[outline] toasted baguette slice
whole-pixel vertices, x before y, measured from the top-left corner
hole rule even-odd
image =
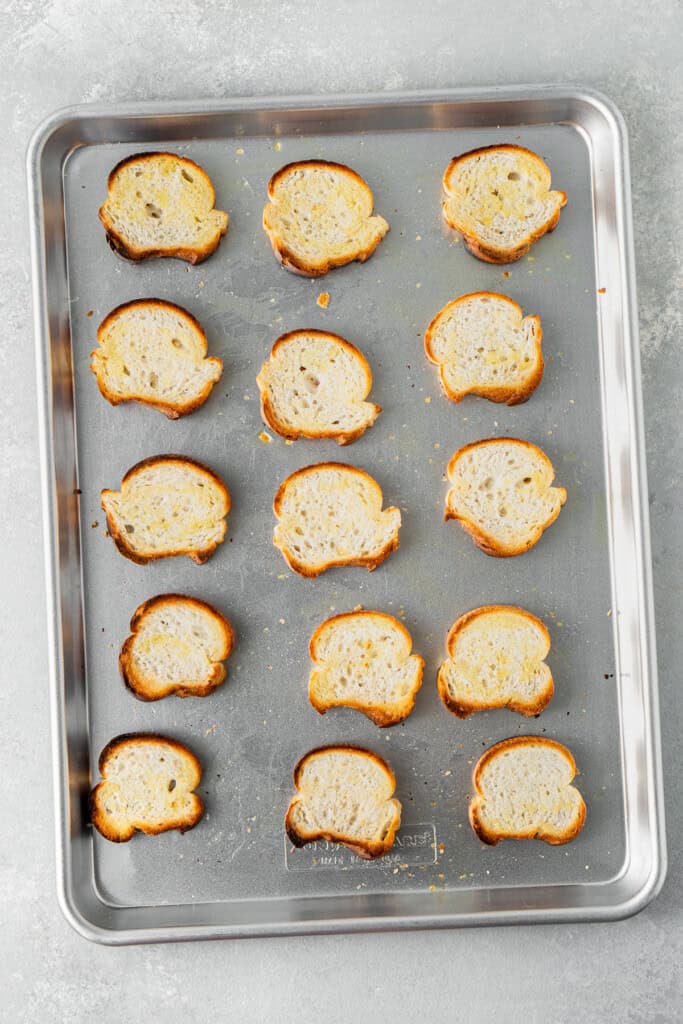
[[[304,468],[289,476],[280,486],[274,500],[274,512],[279,521],[275,528],[273,542],[294,571],[306,577],[315,577],[334,566],[355,565],[374,570],[399,546],[400,510],[394,506],[382,511],[382,493],[380,487],[370,475],[356,467],[334,463],[322,463]]]
[[[491,292],[478,292],[463,296],[447,304],[430,323],[425,335],[425,350],[428,358],[438,366],[441,383],[448,398],[457,403],[469,392],[502,404],[515,405],[526,401],[541,381],[544,365],[541,348],[542,332],[540,319],[536,316],[522,317],[522,308],[509,297]]]
[[[309,645],[310,657],[316,666],[309,679],[309,699],[314,708],[323,715],[330,707],[348,707],[360,711],[381,727],[394,725],[404,720],[413,710],[417,693],[422,683],[424,661],[420,656],[411,655],[412,639],[406,628],[392,616],[377,611],[360,611],[337,615],[324,622],[315,630]]]
[[[564,192],[550,191],[551,173],[544,161],[534,153],[520,146],[505,144],[475,149],[452,159],[444,174],[443,185],[446,197],[443,203],[444,216],[450,226],[462,233],[466,247],[476,257],[489,263],[504,264],[519,260],[541,236],[555,228],[567,199]]]
[[[137,830],[151,835],[174,829],[184,832],[194,827],[203,815],[203,801],[193,792],[201,781],[201,766],[192,751],[177,741],[153,733],[121,734],[106,745],[99,757],[99,772],[103,779],[90,793],[90,815],[92,824],[107,839],[114,842],[127,842]]]
[[[355,260],[363,262],[369,258],[389,229],[388,223],[380,216],[372,216],[373,194],[362,177],[345,165],[317,160],[308,160],[289,164],[277,171],[269,181],[268,194],[270,201],[264,208],[263,226],[270,240],[275,256],[286,269],[308,277],[317,277]]]
[[[204,170],[190,159],[166,152],[151,152],[129,156],[115,166],[108,177],[108,196],[98,212],[111,248],[126,259],[138,261],[153,257],[176,257],[194,264],[200,263],[215,251],[228,226],[228,214],[214,208],[215,194],[211,180]]]
[[[586,814],[586,807],[580,792],[570,784],[576,773],[576,764],[570,751],[555,740],[530,736],[520,736],[498,743],[485,752],[475,766],[473,780],[476,793],[470,804],[469,814],[472,827],[482,841],[493,846],[503,839],[539,839],[551,845],[561,845],[574,839],[582,829]]]
[[[494,438],[466,445],[454,454],[448,465],[448,476],[452,486],[447,495],[444,519],[457,519],[480,548],[488,554],[499,557],[515,556],[527,551],[537,543],[545,529],[554,522],[566,500],[566,489],[551,486],[555,474],[552,464],[542,450],[530,442],[511,438]]]
[[[122,305],[110,312],[98,329],[98,349],[92,352],[90,367],[95,375],[100,392],[113,406],[130,400],[151,406],[172,419],[191,413],[207,400],[214,384],[221,376],[224,367],[220,359],[207,356],[207,340],[203,329],[191,314],[177,305],[157,299],[142,299]]]
[[[544,661],[550,648],[550,636],[544,623],[523,609],[514,606],[494,605],[477,608],[460,617],[450,629],[447,639],[448,659],[441,664],[437,679],[438,692],[447,709],[463,720],[474,712],[497,708],[507,708],[527,716],[538,715],[547,705],[553,696],[554,686],[550,669]]]
[[[130,622],[131,635],[124,642],[119,658],[120,669],[126,685],[142,701],[155,701],[172,694],[182,697],[205,697],[223,684],[226,677],[224,662],[231,652],[235,638],[230,624],[214,607],[198,599],[176,594],[163,594],[147,600],[137,608]]]
[[[372,387],[372,375],[366,359],[358,349],[338,335],[314,329],[292,331],[278,338],[272,349],[270,359],[264,363],[257,378],[261,399],[261,412],[265,423],[281,436],[294,441],[300,438],[332,438],[342,445],[356,441],[373,423],[382,408],[364,400]]]
[[[108,530],[121,553],[132,561],[143,564],[152,560],[185,554],[198,564],[205,562],[223,540],[227,529],[226,519],[231,505],[230,495],[224,483],[211,469],[194,460],[180,455],[161,455],[143,460],[132,467],[123,478],[120,492],[106,489],[101,492],[101,504],[106,514]]]
[[[395,777],[389,765],[374,752],[351,746],[328,746],[313,750],[300,759],[294,770],[294,782],[297,793],[289,804],[285,819],[285,829],[290,840],[297,848],[321,839],[342,844],[363,859],[373,859],[383,856],[391,849],[401,819],[401,803],[392,798],[395,790]]]

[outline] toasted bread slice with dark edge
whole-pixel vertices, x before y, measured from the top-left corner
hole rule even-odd
[[[201,463],[184,456],[168,454],[147,458],[133,466],[123,478],[120,492],[106,489],[101,492],[101,505],[106,514],[108,530],[121,554],[140,565],[161,558],[186,555],[198,564],[205,562],[224,539],[227,527],[226,519],[232,505],[228,489],[218,475]]]
[[[544,622],[516,606],[492,605],[478,608],[464,614],[452,625],[447,638],[448,659],[441,664],[437,679],[438,692],[446,708],[462,720],[475,712],[505,707],[526,716],[537,716],[548,704],[553,696],[554,686],[551,672],[544,660],[550,649],[550,637]]]
[[[544,737],[518,736],[498,743],[484,753],[475,766],[473,780],[476,795],[472,798],[469,809],[470,823],[480,839],[489,845],[495,845],[502,839],[539,839],[551,845],[560,845],[575,839],[585,823],[586,809],[582,795],[571,783],[577,771],[574,759],[569,750],[557,741]]]
[[[412,653],[412,639],[409,632],[398,620],[387,614],[375,611],[354,611],[332,617],[317,627],[310,641],[309,652],[315,667],[309,679],[309,701],[321,715],[333,707],[348,707],[363,713],[380,727],[392,726],[406,719],[413,710],[417,693],[422,683],[424,659]]]
[[[224,662],[230,655],[234,642],[233,630],[224,616],[209,604],[196,598],[177,594],[161,594],[146,601],[137,608],[130,622],[131,635],[124,642],[119,658],[120,669],[125,683],[135,696],[144,701],[155,701],[172,694],[181,697],[205,697],[218,688],[227,677]]]
[[[452,485],[447,495],[444,519],[456,519],[485,553],[498,557],[516,556],[527,551],[536,544],[545,530],[555,521],[567,497],[565,488],[551,486],[555,473],[552,463],[540,448],[528,441],[505,437],[488,439],[469,444],[455,452],[448,465],[448,478]]]
[[[263,365],[257,379],[261,400],[261,413],[266,424],[279,435],[290,440],[332,438],[342,445],[349,444],[358,439],[374,422],[382,408],[365,400],[372,386],[372,374],[366,358],[356,347],[338,335],[315,329],[291,331],[277,339],[273,346],[270,357]]]
[[[269,202],[263,211],[263,227],[270,240],[275,256],[286,269],[308,277],[318,277],[353,261],[365,262],[389,230],[389,224],[380,216],[373,216],[373,195],[368,185],[359,174],[345,165],[321,160],[306,160],[285,165],[272,176],[268,185]]]
[[[443,202],[443,214],[449,226],[460,232],[469,251],[478,258],[489,263],[504,264],[516,261],[526,254],[537,240],[556,227],[568,198],[564,192],[551,190],[551,173],[544,161],[532,151],[516,145],[502,144],[475,149],[453,158],[444,173],[443,186],[446,196]]]
[[[288,808],[285,819],[286,833],[294,846],[299,847],[318,840],[341,843],[361,858],[369,860],[384,856],[393,846],[396,831],[400,827],[401,805],[397,799],[392,799],[395,789],[395,777],[389,765],[375,753],[355,746],[341,745],[323,747],[310,751],[299,760],[294,771],[294,784],[297,791]]]
[[[273,506],[278,522],[275,528],[273,542],[293,570],[302,576],[315,577],[335,566],[363,566],[372,572],[399,546],[400,510],[394,506],[382,511],[383,494],[376,481],[366,472],[353,466],[330,462],[304,467],[286,478],[277,491]]]
[[[474,394],[495,402],[516,405],[526,401],[541,381],[544,365],[541,347],[542,331],[540,317],[534,316],[522,317],[522,308],[510,298],[493,292],[478,292],[462,296],[447,304],[430,323],[425,335],[425,350],[428,358],[438,366],[440,380],[446,396],[457,403],[467,394]]]
[[[215,192],[211,180],[204,170],[192,160],[166,151],[133,154],[118,163],[108,177],[108,196],[98,212],[111,248],[119,255],[134,262],[157,257],[175,257],[194,264],[200,263],[215,251],[228,226],[228,214],[215,208]]]
[[[222,361],[215,357],[207,357],[207,338],[200,324],[190,313],[175,304],[156,299],[140,299],[119,306],[110,312],[98,328],[97,337],[99,347],[91,353],[91,367],[101,393],[112,405],[132,401],[148,405],[173,419],[189,414],[204,404],[223,371]]]
[[[112,842],[127,842],[138,831],[151,835],[174,829],[184,832],[194,827],[203,815],[203,800],[194,792],[201,780],[201,766],[191,750],[176,740],[154,733],[132,733],[118,736],[110,741],[101,752],[98,763],[101,780],[90,793],[90,820],[100,834]]]

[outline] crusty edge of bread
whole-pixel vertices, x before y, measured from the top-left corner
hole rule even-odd
[[[348,559],[339,559],[329,560],[316,568],[311,568],[310,564],[300,560],[286,547],[281,547],[273,540],[273,545],[279,549],[290,568],[305,578],[315,578],[331,568],[343,566],[365,567],[371,572],[377,568],[395,551],[400,547],[398,530],[396,535],[375,554],[371,556]],[[280,485],[273,501],[273,510],[277,519],[280,520],[280,507],[287,485],[297,477],[321,469],[335,468],[354,472],[369,480],[379,493],[382,502],[383,494],[378,482],[367,472],[355,466],[334,462],[326,462],[305,466],[289,475]],[[395,505],[385,509],[381,509],[382,513],[400,511]]]
[[[260,373],[256,379],[260,394],[260,406],[262,418],[267,426],[280,436],[288,440],[296,441],[301,438],[310,439],[332,439],[342,446],[350,444],[362,436],[372,423],[365,424],[352,431],[323,430],[319,431],[294,431],[277,417],[265,388],[261,387]],[[312,328],[294,330],[281,335],[273,344],[269,359],[275,356],[277,349],[293,338],[303,334],[333,339],[347,349],[361,364],[365,374],[367,388],[361,401],[365,401],[372,387],[372,373],[368,362],[363,353],[343,337],[332,332]],[[373,422],[382,411],[380,405],[373,404],[375,415]]]
[[[480,787],[480,777],[483,769],[489,761],[504,749],[519,746],[552,746],[566,758],[572,769],[572,781],[577,773],[576,763],[572,754],[562,743],[548,737],[528,736],[517,736],[499,742],[484,752],[477,762],[473,772],[473,783],[476,795],[471,799],[469,807],[469,818],[471,826],[481,841],[493,847],[503,839],[515,839],[519,840],[538,839],[552,845],[562,845],[574,839],[582,829],[586,819],[586,804],[579,790],[580,803],[578,818],[572,827],[560,835],[544,832],[542,826],[534,832],[501,833],[493,831],[489,832],[480,820],[478,812],[480,799],[485,796]]]
[[[274,255],[278,261],[285,269],[305,277],[314,278],[326,275],[331,270],[355,262],[365,262],[372,256],[378,246],[390,229],[390,225],[379,215],[371,212],[371,216],[379,217],[386,225],[386,231],[371,245],[351,256],[341,257],[331,257],[321,264],[314,264],[302,259],[289,249],[279,234],[270,228],[266,221],[266,206],[264,210],[262,226],[270,241]],[[268,196],[271,203],[277,203],[275,191],[279,178],[294,168],[305,167],[315,167],[330,168],[354,178],[368,193],[374,211],[374,196],[367,182],[355,171],[346,165],[337,162],[313,159],[287,163],[273,174],[268,183]]]
[[[145,467],[165,462],[173,462],[192,465],[210,476],[216,484],[224,493],[227,506],[225,516],[222,520],[222,535],[220,540],[206,548],[191,551],[182,549],[178,549],[143,555],[131,548],[126,539],[126,535],[121,533],[114,519],[107,510],[102,499],[101,506],[105,512],[108,531],[120,553],[133,562],[143,565],[162,558],[186,555],[199,565],[205,563],[213,554],[224,538],[227,531],[226,519],[231,507],[231,498],[227,487],[221,478],[209,467],[203,463],[188,456],[173,454],[166,454],[144,458],[128,470],[122,479],[120,487],[122,489],[125,483],[131,476]],[[106,488],[101,491],[101,499],[107,494],[122,492]]]
[[[202,771],[200,762],[192,750],[180,742],[158,733],[150,732],[120,734],[109,741],[101,751],[98,761],[98,770],[102,779],[89,793],[89,818],[91,823],[102,836],[112,842],[120,843],[129,841],[136,832],[140,831],[148,835],[154,835],[171,830],[177,830],[183,833],[193,828],[203,816],[204,806],[201,797],[193,792],[193,809],[185,816],[170,824],[157,827],[149,826],[141,827],[133,826],[125,833],[113,831],[106,825],[106,813],[102,812],[98,804],[98,798],[101,788],[106,782],[106,769],[109,758],[120,748],[139,741],[148,742],[158,742],[162,747],[170,746],[193,761],[199,778],[197,784],[201,781]]]
[[[209,397],[216,381],[208,381],[196,397],[188,402],[169,402],[157,401],[146,396],[131,394],[121,398],[108,390],[101,376],[91,362],[90,367],[102,395],[113,406],[133,401],[153,408],[174,420],[193,412],[204,404]],[[139,306],[149,306],[171,310],[186,319],[199,334],[203,340],[204,356],[205,360],[219,367],[222,375],[224,363],[217,357],[207,356],[208,344],[206,334],[200,323],[190,312],[177,304],[157,298],[139,299],[118,305],[107,315],[98,328],[97,339],[99,345],[111,321],[124,311]],[[93,350],[90,354],[91,361],[98,350]]]
[[[461,233],[466,247],[471,254],[483,261],[499,265],[515,262],[527,254],[534,243],[545,234],[553,231],[559,222],[561,211],[567,202],[567,195],[562,190],[551,189],[562,197],[555,215],[529,235],[519,246],[512,250],[488,245],[477,236],[466,232],[461,225],[451,219],[447,210],[448,198],[442,201],[444,218],[449,226]],[[549,171],[547,164],[536,153],[521,146],[506,143],[476,148],[453,158],[449,163],[443,176],[443,187],[447,197],[450,197],[447,180],[452,169],[460,162],[475,155],[492,150],[509,150],[521,152],[536,159]]]
[[[445,395],[452,401],[457,403],[468,394],[473,394],[497,403],[505,403],[510,406],[525,403],[539,385],[544,374],[544,362],[542,352],[542,327],[540,318],[536,315],[523,316],[522,307],[514,300],[504,294],[488,291],[480,291],[463,295],[445,305],[436,315],[429,324],[425,333],[424,345],[427,358],[438,366],[439,377]],[[434,356],[432,349],[432,339],[438,322],[446,311],[466,300],[479,297],[487,297],[508,302],[516,308],[521,318],[536,321],[537,327],[535,340],[536,356],[536,364],[533,372],[523,385],[496,386],[490,385],[473,386],[460,391],[453,391],[448,385],[443,363]]]
[[[226,214],[226,224],[219,232],[214,242],[210,242],[202,248],[190,247],[182,247],[158,249],[147,248],[137,249],[128,244],[117,232],[104,210],[104,204],[99,208],[98,215],[104,227],[107,241],[113,252],[127,261],[136,263],[151,258],[178,258],[195,265],[204,261],[217,249],[221,239],[227,232],[229,217],[226,211],[218,211]],[[189,166],[203,178],[210,191],[212,198],[212,209],[215,209],[215,189],[209,176],[203,168],[188,157],[167,151],[133,153],[118,162],[108,175],[107,187],[109,192],[116,174],[131,162],[162,157],[171,157]]]
[[[333,744],[312,749],[301,757],[294,768],[293,777],[294,785],[297,792],[290,802],[285,817],[285,831],[291,843],[297,848],[301,848],[312,842],[323,840],[343,845],[363,859],[370,860],[378,858],[386,854],[393,846],[396,832],[400,826],[402,805],[395,797],[388,800],[394,806],[394,819],[385,839],[381,842],[351,840],[344,834],[331,831],[320,831],[305,837],[300,836],[292,822],[292,813],[295,807],[300,801],[298,786],[300,775],[307,760],[315,755],[336,752],[355,752],[375,761],[385,772],[391,781],[393,794],[396,784],[395,775],[389,764],[379,755],[365,748],[350,744]]]
[[[417,683],[408,695],[401,702],[386,703],[382,705],[372,705],[365,702],[351,699],[334,701],[330,703],[324,703],[316,698],[312,691],[312,673],[309,681],[308,700],[319,714],[323,715],[332,707],[345,707],[361,712],[381,728],[393,726],[405,720],[413,711],[418,693],[422,685],[425,662],[421,656],[413,653],[413,642],[411,634],[401,622],[387,613],[364,609],[337,614],[327,619],[318,625],[309,641],[309,656],[316,666],[320,664],[316,655],[317,643],[321,634],[330,624],[346,618],[357,618],[361,616],[386,619],[393,628],[398,628],[403,634],[409,646],[408,657],[416,657],[420,663],[420,671]]]
[[[205,697],[215,691],[226,679],[227,672],[223,663],[231,654],[234,644],[234,632],[228,620],[214,607],[201,599],[176,593],[163,593],[149,599],[142,603],[135,611],[130,621],[130,634],[123,643],[119,656],[119,667],[124,683],[137,699],[147,702],[159,700],[170,695],[181,697]],[[223,632],[225,653],[218,662],[214,663],[209,680],[203,685],[170,684],[161,692],[148,690],[143,679],[139,677],[134,668],[131,652],[135,637],[147,614],[160,604],[178,602],[193,604],[217,620]]]
[[[488,703],[460,701],[454,699],[450,693],[444,679],[444,662],[437,673],[437,689],[440,697],[446,708],[460,719],[464,719],[479,711],[505,708],[528,717],[533,717],[541,713],[553,697],[554,684],[551,673],[546,686],[533,703],[517,700],[513,698]],[[456,620],[449,630],[446,641],[446,646],[449,658],[453,658],[457,639],[459,635],[468,625],[479,617],[498,612],[511,612],[519,614],[530,621],[541,630],[546,640],[547,648],[542,660],[547,656],[551,645],[550,634],[544,622],[524,609],[511,605],[486,605],[466,612]]]
[[[504,436],[472,442],[457,450],[449,461],[447,469],[449,480],[451,480],[451,471],[460,457],[470,449],[490,444],[516,443],[532,449],[544,459],[552,471],[553,475],[550,485],[561,492],[560,504],[541,527],[537,529],[526,543],[515,546],[506,547],[488,534],[466,516],[451,510],[447,503],[444,515],[444,521],[455,519],[471,537],[476,545],[487,554],[493,557],[514,557],[530,550],[536,545],[545,531],[554,523],[566,501],[567,494],[566,489],[560,486],[556,487],[552,482],[555,476],[555,470],[548,456],[537,446],[531,442],[517,438]]]

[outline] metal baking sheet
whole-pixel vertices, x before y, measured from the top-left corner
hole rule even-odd
[[[36,132],[29,154],[50,630],[59,892],[64,913],[84,936],[108,943],[245,935],[623,917],[640,909],[658,892],[665,870],[655,662],[626,137],[621,115],[604,96],[557,86],[390,96],[261,100],[72,109],[57,113]],[[114,408],[102,399],[87,365],[99,322],[117,304],[149,295],[177,302],[198,317],[226,371],[204,408],[177,423],[136,404]],[[332,459],[361,466],[380,482],[386,502],[402,508],[401,548],[375,572],[337,568],[312,581],[295,576],[272,544],[272,499],[281,480],[301,465]],[[161,147],[191,156],[209,172],[231,225],[216,254],[197,268],[172,259],[127,265],[109,250],[97,216],[109,171],[124,155]],[[452,154],[495,142],[517,142],[543,155],[569,199],[558,227],[516,264],[497,268],[474,259],[441,221],[441,175]],[[222,474],[233,497],[228,539],[204,567],[176,558],[141,567],[124,559],[107,537],[98,495],[143,457],[166,452],[196,456]],[[372,258],[311,282],[280,269],[260,225],[268,178],[283,163],[312,156],[348,163],[364,176],[392,230]],[[384,408],[375,426],[352,446],[264,437],[254,377],[279,333],[312,325],[346,336],[367,355],[375,378],[371,397]],[[453,451],[467,442],[500,434],[527,438],[546,450],[569,497],[558,521],[531,552],[512,560],[485,557],[456,524],[442,522],[446,464]],[[448,627],[466,609],[493,602],[518,603],[547,621],[557,695],[537,720],[498,710],[459,721],[443,709],[434,685]],[[423,356],[423,329],[448,300],[479,288],[502,291],[543,319],[546,374],[529,403],[512,409],[471,397],[454,406],[441,395],[435,369]],[[282,824],[296,759],[309,748],[337,740],[366,745],[390,760],[405,821],[390,858],[367,864],[329,843],[296,852],[284,839]],[[557,849],[535,841],[484,848],[467,825],[472,765],[489,744],[522,733],[551,735],[574,751],[589,818],[577,841]],[[400,726],[383,731],[354,711],[337,709],[320,718],[307,702],[308,638],[323,618],[360,605],[393,613],[405,623],[427,665],[415,712]],[[187,742],[202,761],[206,816],[194,830],[110,845],[87,826],[87,798],[101,747],[114,735],[135,730],[157,730]],[[213,601],[229,618],[238,633],[226,685],[207,699],[138,703],[119,681],[116,656],[138,603],[170,589]],[[332,296],[327,310],[315,302],[321,290]]]

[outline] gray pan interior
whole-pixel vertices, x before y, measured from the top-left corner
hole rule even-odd
[[[136,117],[123,112],[81,120],[79,146],[60,141],[63,190],[66,261],[50,312],[69,311],[57,338],[52,328],[52,430],[64,436],[45,456],[55,475],[58,563],[61,585],[56,707],[58,778],[65,786],[62,843],[64,908],[85,934],[108,941],[528,919],[615,916],[637,909],[657,890],[663,871],[652,656],[635,343],[627,318],[633,299],[619,116],[600,98],[548,92],[544,103],[513,93],[479,103],[456,96],[303,111],[297,104]],[[99,322],[119,302],[154,296],[181,304],[199,319],[226,371],[203,409],[176,422],[135,404],[113,408],[101,396],[88,366]],[[281,480],[303,465],[332,459],[370,471],[403,516],[400,549],[373,573],[357,568],[334,569],[311,581],[294,575],[272,544],[272,499]],[[215,184],[217,206],[230,212],[230,228],[215,255],[195,268],[175,259],[126,264],[109,250],[97,215],[111,167],[129,153],[162,148],[186,154],[203,166]],[[441,174],[452,155],[495,142],[517,142],[540,154],[569,198],[558,228],[516,264],[497,268],[474,259],[441,221]],[[310,282],[279,268],[260,223],[268,179],[284,163],[312,156],[348,163],[368,181],[391,230],[371,259]],[[233,499],[227,540],[204,567],[176,558],[139,567],[121,556],[107,536],[98,497],[140,459],[168,451],[199,458],[224,477]],[[348,448],[326,441],[286,442],[263,431],[255,375],[279,334],[301,327],[326,328],[351,340],[367,355],[375,380],[370,397],[384,409],[373,428]],[[524,437],[545,449],[569,498],[559,518],[532,551],[515,559],[489,559],[454,522],[443,523],[446,463],[462,444],[493,436]],[[485,603],[518,603],[549,626],[556,697],[536,720],[499,710],[458,721],[440,703],[434,683],[448,628],[464,611]],[[512,409],[472,397],[455,406],[441,394],[436,371],[423,354],[423,331],[433,315],[455,296],[482,289],[504,292],[542,320],[546,376],[528,403]],[[337,741],[364,745],[387,758],[396,774],[404,821],[393,854],[371,864],[324,842],[297,852],[283,839],[282,818],[292,791],[292,767],[307,749]],[[489,745],[519,733],[554,737],[573,750],[588,811],[586,826],[575,842],[557,849],[535,841],[484,847],[471,832],[467,817],[473,763]],[[398,727],[380,730],[361,714],[337,708],[320,717],[307,702],[308,638],[322,619],[357,606],[389,612],[403,620],[427,666],[414,713]],[[201,759],[206,815],[195,829],[113,845],[86,827],[86,799],[102,746],[119,732],[162,732],[186,742]],[[171,590],[214,602],[238,634],[225,685],[209,698],[140,703],[122,686],[116,659],[134,609],[146,598]],[[69,503],[69,479],[57,456],[74,447],[80,496]],[[46,151],[73,116],[44,131],[36,194],[46,180]],[[59,388],[54,385],[54,356],[62,358]],[[72,617],[65,631],[65,577]],[[322,290],[331,296],[327,310],[315,302]],[[637,689],[626,707],[626,685]]]

